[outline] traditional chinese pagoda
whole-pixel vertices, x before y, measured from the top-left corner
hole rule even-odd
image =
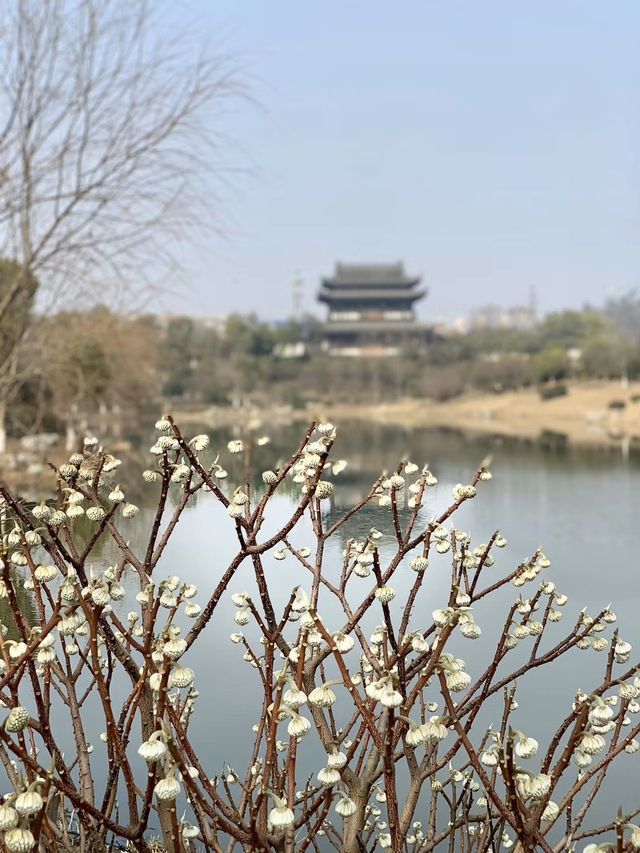
[[[420,287],[421,278],[407,276],[402,263],[390,264],[364,264],[360,265],[337,263],[333,277],[322,279],[318,300],[328,305],[328,316],[325,328],[325,346],[331,354],[352,355],[396,355],[407,342],[425,340],[427,329],[417,322],[413,304],[425,296],[427,290]]]

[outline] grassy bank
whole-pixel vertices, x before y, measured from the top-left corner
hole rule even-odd
[[[382,405],[309,405],[306,410],[294,410],[284,407],[266,411],[256,409],[240,411],[215,407],[205,410],[174,413],[179,422],[197,422],[217,426],[256,421],[265,425],[322,417],[341,422],[358,420],[415,427],[443,427],[532,439],[537,439],[549,433],[562,434],[570,444],[594,446],[640,442],[640,382],[630,382],[626,388],[614,381],[571,382],[566,395],[543,401],[535,388],[497,394],[468,394],[446,402],[436,402],[426,399],[410,399]]]

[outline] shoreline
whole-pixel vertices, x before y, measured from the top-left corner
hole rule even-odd
[[[543,401],[535,388],[497,394],[466,394],[446,402],[437,402],[427,399],[408,399],[380,405],[310,404],[304,409],[253,406],[244,408],[216,407],[197,409],[174,410],[173,415],[179,425],[208,429],[231,428],[239,424],[257,431],[314,420],[329,420],[339,425],[365,423],[408,429],[447,429],[470,435],[489,435],[503,438],[541,443],[556,447],[615,450],[626,456],[632,451],[640,451],[640,380],[623,386],[619,381],[592,381],[567,383],[568,394]],[[66,455],[61,441],[44,452],[28,454],[29,460],[12,466],[0,457],[0,481],[12,486],[18,484],[37,489],[46,478],[46,460],[62,461]],[[14,455],[22,453],[17,445],[9,452]],[[612,401],[621,407],[610,408]]]
[[[395,424],[410,428],[446,428],[478,434],[490,434],[517,439],[540,440],[553,435],[572,446],[628,448],[640,444],[640,382],[630,382],[623,385],[618,381],[591,381],[567,383],[568,394],[543,401],[536,388],[492,394],[467,394],[446,402],[437,402],[427,399],[408,399],[380,405],[310,404],[304,409],[296,410],[284,408],[260,409],[256,407],[237,409],[213,407],[205,410],[174,412],[177,423],[200,423],[209,426],[228,426],[239,421],[246,423],[289,423],[319,419],[327,419],[340,423],[365,421],[391,426]]]

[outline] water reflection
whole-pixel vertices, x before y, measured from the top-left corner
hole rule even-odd
[[[421,512],[421,523],[449,504],[453,485],[468,482],[484,456],[493,455],[494,480],[484,485],[477,500],[465,506],[458,516],[458,525],[471,532],[475,542],[485,542],[498,527],[509,540],[509,546],[496,562],[494,578],[509,571],[542,545],[553,562],[548,575],[570,599],[565,620],[571,622],[585,605],[593,614],[613,600],[623,637],[639,648],[640,630],[637,614],[640,603],[640,586],[636,580],[638,491],[640,472],[637,455],[624,459],[613,452],[577,450],[556,446],[551,450],[535,444],[486,437],[471,440],[457,433],[360,425],[340,429],[334,455],[349,459],[349,467],[341,474],[325,520],[329,525],[366,493],[381,471],[393,469],[401,459],[410,458],[421,466],[427,462],[440,481]],[[234,629],[233,608],[225,597],[198,646],[192,650],[189,663],[198,673],[201,701],[192,725],[193,739],[217,771],[226,759],[243,767],[257,713],[255,676],[227,637]],[[176,573],[197,584],[204,599],[236,551],[236,541],[217,505],[204,495],[187,512],[159,567],[161,576]],[[520,687],[519,726],[544,741],[554,720],[565,715],[578,688],[587,690],[599,680],[604,663],[594,651],[575,653],[567,663],[534,675]],[[480,607],[477,616],[485,634],[478,642],[460,640],[457,652],[468,661],[469,671],[479,672],[490,653],[506,607],[517,591],[510,588],[488,606]],[[634,781],[637,777],[637,760],[623,755],[618,768],[594,805],[593,819],[604,821],[612,818],[618,806],[633,808]],[[294,427],[272,432],[272,444],[255,448],[253,489],[261,489],[259,471],[277,466],[299,442],[301,430]],[[329,551],[330,571],[338,574],[345,538],[362,535],[372,526],[390,534],[389,512],[372,505],[347,525]],[[299,566],[266,560],[267,571],[276,606],[282,606],[292,586],[310,580]],[[431,608],[442,605],[449,567],[445,556],[431,566],[426,598],[415,615],[418,625],[430,623]],[[216,431],[212,436],[212,457],[220,451],[231,489],[244,481],[241,460],[225,452],[231,431]],[[285,518],[292,502],[285,494],[274,502],[268,524],[274,525]],[[249,565],[242,566],[229,592],[255,589]],[[131,541],[141,540],[151,520],[148,511],[135,520]],[[310,531],[303,526],[294,539],[294,545],[310,544]],[[328,604],[322,604],[324,618],[340,617]],[[409,572],[395,584],[402,599],[402,585],[411,581]],[[484,723],[496,722],[489,706]]]
[[[36,624],[37,620],[36,615],[36,608],[33,593],[25,589],[24,584],[24,579],[17,570],[11,570],[11,584],[13,588],[19,608],[28,626],[32,626]],[[7,627],[6,639],[19,641],[20,637],[11,606],[7,597],[0,600],[0,624]]]
[[[632,454],[626,460],[613,451],[579,450],[557,445],[551,448],[529,443],[486,437],[471,439],[454,432],[404,429],[360,424],[340,427],[334,455],[350,463],[338,478],[333,498],[327,502],[325,521],[329,526],[367,492],[380,473],[409,458],[421,466],[427,463],[441,483],[429,495],[420,517],[422,524],[449,504],[453,485],[468,482],[483,458],[492,454],[494,479],[483,485],[478,499],[463,507],[457,518],[458,525],[471,532],[475,543],[485,542],[498,527],[510,542],[495,564],[493,579],[509,571],[542,545],[553,563],[547,574],[569,598],[565,620],[571,623],[584,606],[593,614],[613,600],[623,638],[640,648],[640,585],[637,581],[639,456]],[[246,764],[259,707],[255,673],[241,659],[242,652],[228,640],[235,628],[230,593],[255,587],[250,565],[243,564],[216,612],[216,616],[184,663],[196,671],[200,698],[191,727],[193,742],[211,773],[220,772],[226,760],[241,768]],[[208,495],[200,493],[185,513],[160,562],[158,577],[176,574],[198,586],[202,603],[236,552],[237,542],[224,511]],[[591,650],[573,654],[567,664],[534,675],[521,688],[517,725],[544,743],[553,722],[566,714],[577,689],[588,690],[601,679],[604,660]],[[472,673],[481,672],[503,619],[504,608],[517,593],[511,588],[477,611],[484,638],[476,642],[459,639],[456,649]],[[118,472],[129,495],[134,482],[141,485],[135,501],[143,508],[136,518],[123,522],[123,536],[141,553],[151,524],[157,485],[143,485],[140,473],[153,459],[141,456],[132,467]],[[632,809],[638,773],[637,757],[623,755],[615,773],[596,801],[592,819],[599,823],[612,819],[619,805]],[[253,490],[261,491],[261,470],[277,467],[300,442],[301,426],[273,429],[271,444],[254,447]],[[328,551],[328,572],[339,574],[345,540],[375,527],[391,535],[389,512],[372,505],[345,527]],[[293,585],[309,583],[309,576],[290,560],[280,563],[269,558],[264,561],[275,607],[282,607]],[[429,624],[432,608],[442,606],[449,564],[445,555],[430,566],[426,595],[415,614],[416,628]],[[218,456],[228,471],[227,487],[231,490],[244,481],[243,461],[225,450],[232,430],[213,430],[208,462]],[[275,526],[286,518],[298,489],[291,484],[273,502],[265,527]],[[112,547],[103,544],[91,554],[96,564],[109,564],[117,556]],[[310,529],[304,524],[292,539],[295,546],[311,543]],[[338,611],[325,601],[321,602],[324,619],[340,622]],[[407,568],[395,584],[401,600],[403,585],[411,583],[411,572]],[[309,755],[310,769],[320,767],[320,756],[315,746]],[[123,619],[130,603],[124,600],[116,606]],[[482,724],[496,722],[490,706]],[[207,430],[194,427],[187,436]]]

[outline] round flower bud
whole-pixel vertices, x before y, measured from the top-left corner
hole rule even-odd
[[[345,766],[347,762],[347,758],[345,754],[339,751],[336,751],[329,754],[327,758],[327,765],[331,768],[335,768],[339,769]]]
[[[11,710],[5,721],[5,731],[15,733],[22,731],[28,724],[30,717],[26,709],[20,706],[17,706]]]
[[[333,484],[329,482],[325,481],[319,481],[316,487],[315,496],[320,500],[329,498],[333,494],[334,488]]]
[[[59,471],[60,476],[66,480],[73,478],[78,472],[77,466],[68,463],[64,463],[59,466],[58,473]]]
[[[292,712],[292,718],[288,725],[288,734],[292,737],[302,737],[310,731],[311,726],[310,722],[306,718],[301,716],[294,712]]]
[[[199,452],[206,450],[208,448],[210,441],[208,436],[204,434],[196,436],[190,440],[189,444],[193,449],[194,451]]]
[[[468,673],[458,670],[451,673],[447,672],[445,677],[447,686],[452,692],[460,692],[466,689],[471,684],[471,677]]]
[[[168,681],[169,688],[183,688],[188,687],[194,682],[194,673],[192,669],[178,665],[172,668],[169,674]]]
[[[54,579],[58,574],[57,566],[49,564],[50,565],[40,565],[35,569],[34,576],[37,581],[46,583]]]
[[[292,825],[294,821],[294,814],[292,810],[288,808],[284,802],[280,801],[269,813],[268,822],[274,827],[282,828]]]
[[[102,520],[105,516],[105,512],[103,508],[96,506],[91,506],[86,511],[86,515],[89,520],[94,522],[98,522]]]
[[[93,602],[98,606],[105,606],[109,604],[111,599],[109,593],[108,589],[104,586],[100,585],[95,587],[91,592],[91,597]]]
[[[614,648],[615,661],[619,663],[624,663],[628,661],[631,653],[632,647],[629,643],[619,638]]]
[[[348,817],[354,814],[356,810],[356,803],[346,795],[340,797],[335,807],[336,813],[343,817]]]
[[[544,810],[542,814],[542,819],[545,821],[554,821],[558,817],[559,811],[559,807],[555,802],[550,800]]]
[[[307,702],[307,696],[305,692],[294,685],[283,694],[283,700],[285,704],[295,710]]]
[[[517,756],[527,759],[533,757],[537,752],[539,744],[534,738],[527,737],[521,734],[517,734],[515,740],[514,751]]]
[[[198,837],[200,833],[199,827],[183,822],[181,830],[183,838],[189,840],[194,839]]]
[[[338,769],[329,767],[325,767],[318,772],[317,777],[322,785],[330,786],[335,784],[340,781],[341,775]]]
[[[138,749],[138,753],[146,762],[150,764],[155,762],[161,758],[166,754],[167,750],[166,744],[160,739],[159,733],[155,732],[148,741],[143,742]]]
[[[427,558],[422,556],[415,556],[411,563],[411,568],[416,572],[420,572],[425,571],[428,567],[429,563]]]
[[[20,815],[27,816],[36,814],[44,807],[44,802],[40,794],[36,791],[30,791],[28,790],[18,795],[15,801],[14,806],[16,810]]]
[[[172,638],[172,639],[163,644],[162,651],[165,656],[172,660],[176,660],[183,654],[186,649],[187,645],[185,640],[181,638]]]
[[[333,640],[337,650],[342,654],[347,653],[353,649],[355,644],[354,640],[349,636],[339,632],[333,635]]]
[[[480,628],[474,620],[470,619],[463,620],[459,624],[461,634],[466,638],[471,639],[477,639],[481,636],[482,632]]]
[[[597,755],[605,749],[606,743],[602,735],[592,732],[586,732],[583,736],[580,743],[580,748],[583,753],[592,756]]]
[[[32,509],[32,513],[35,518],[40,521],[46,521],[50,518],[52,510],[42,501]]]
[[[382,690],[379,700],[381,704],[388,708],[393,708],[398,707],[402,704],[403,700],[401,693],[395,689],[390,681],[386,681]]]
[[[35,846],[35,839],[31,831],[28,829],[18,827],[9,830],[4,837],[4,842],[9,853],[29,853]]]
[[[122,585],[118,583],[112,583],[109,588],[109,594],[112,600],[119,601],[123,599],[126,595],[126,591]]]
[[[389,586],[383,586],[375,589],[375,596],[382,604],[386,604],[393,600],[396,594],[394,589]]]
[[[1,806],[0,807],[0,831],[4,832],[17,826],[19,820],[19,816],[16,810],[11,806],[6,804]]]
[[[180,792],[180,786],[178,782],[171,773],[170,775],[160,780],[156,785],[154,789],[155,793],[159,800],[164,801],[175,800]]]
[[[310,703],[322,707],[330,707],[336,700],[336,694],[331,688],[325,685],[322,685],[312,690],[308,698]]]

